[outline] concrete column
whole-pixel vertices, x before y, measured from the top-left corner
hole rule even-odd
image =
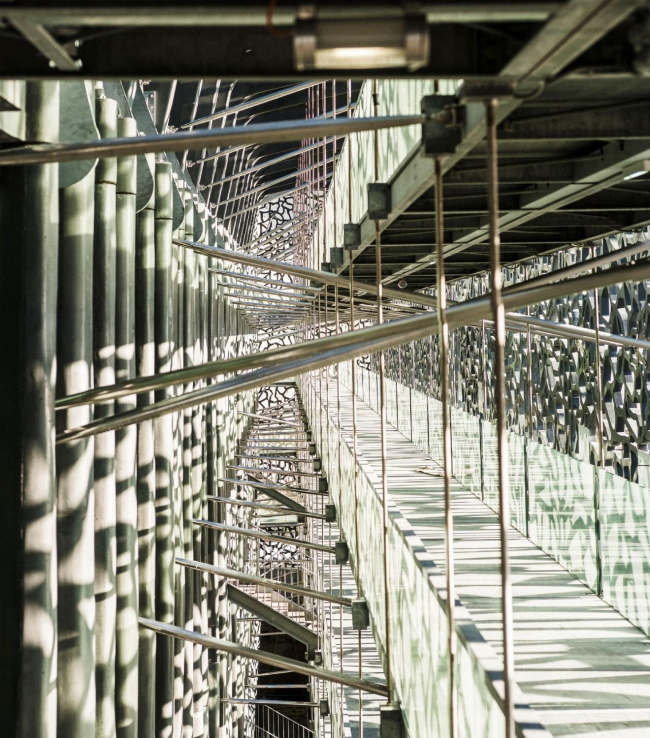
[[[192,521],[194,514],[194,500],[200,485],[200,467],[197,474],[196,434],[194,424],[197,414],[197,407],[184,409],[183,415],[183,541],[185,558],[192,559],[193,555],[195,530]],[[196,364],[196,258],[192,249],[184,249],[184,363],[187,368]],[[184,645],[185,656],[183,725],[193,732],[194,674],[194,645],[187,641]],[[194,585],[196,578],[196,572],[187,572],[185,580],[184,603],[185,610],[184,627],[189,630],[194,630]],[[186,189],[184,193],[185,216],[184,227],[184,238],[193,240],[194,220],[194,210],[190,191]],[[192,391],[195,383],[191,382],[184,385],[184,392]]]
[[[116,709],[117,731],[119,738],[136,738],[138,707],[138,664],[139,630],[137,620],[138,606],[137,540],[136,454],[137,429],[133,425],[116,432],[117,538],[117,594],[118,598],[116,656]],[[136,156],[118,158],[117,197],[116,326],[116,372],[118,382],[135,377],[135,225],[137,182]],[[138,133],[135,120],[130,117],[118,120],[118,136],[134,136]],[[135,396],[125,396],[116,401],[116,412],[124,412],[135,408]]]
[[[139,585],[138,610],[141,617],[155,618],[156,513],[155,506],[155,469],[153,421],[144,421],[137,426],[138,575]],[[136,217],[135,309],[136,313],[136,372],[138,377],[153,375],[156,370],[156,352],[154,328],[155,292],[155,192],[149,203]],[[155,729],[155,634],[147,629],[139,629],[138,688],[139,707],[138,716],[138,735],[142,738],[152,737]],[[154,392],[138,394],[138,406],[143,407],[154,402]]]
[[[58,615],[59,654],[57,680],[57,732],[60,738],[84,738],[95,733],[96,711],[95,676],[94,527],[94,438],[58,445],[56,455],[57,473]],[[60,191],[61,222],[60,233],[57,347],[57,393],[60,397],[89,389],[92,385],[93,341],[93,239],[95,174],[94,169],[80,181]],[[57,414],[57,430],[85,424],[92,419],[92,406],[80,406]]]
[[[156,595],[155,599],[156,619],[169,624],[174,624],[174,563],[173,530],[174,458],[172,416],[166,415],[154,421],[155,470],[156,480],[155,500],[156,514]],[[173,346],[171,323],[173,318],[171,273],[172,253],[172,187],[171,164],[159,161],[156,165],[155,240],[155,314],[156,373],[171,371]],[[174,698],[173,686],[174,678],[174,642],[169,637],[158,635],[156,648],[155,738],[168,738],[172,730]],[[156,392],[156,401],[163,400],[172,395],[169,389]]]
[[[172,270],[173,318],[171,322],[174,342],[173,369],[183,368],[184,364],[184,267],[185,249],[173,244],[172,251]],[[175,555],[185,557],[183,527],[183,412],[173,414],[174,448],[174,545]],[[174,736],[181,736],[183,731],[183,699],[185,692],[185,644],[177,639],[174,643]],[[174,614],[175,625],[185,628],[185,589],[186,571],[185,567],[174,566],[175,575],[174,590],[175,597]],[[184,227],[182,223],[173,235],[177,238],[185,238]]]
[[[206,434],[207,426],[207,406],[199,405],[194,422],[195,450],[197,459],[196,472],[198,489],[194,497],[194,518],[207,519],[207,464],[208,442]],[[203,255],[197,255],[196,264],[197,298],[197,321],[196,363],[201,364],[207,361],[207,257]],[[202,647],[194,647],[194,701],[200,705],[194,725],[195,735],[206,734],[208,722],[208,686],[207,682],[208,650]],[[196,572],[194,588],[194,629],[202,633],[207,633],[207,599],[208,577],[203,573]],[[207,560],[207,530],[195,525],[194,536],[194,558],[201,561]],[[207,243],[204,205],[197,205],[203,233],[201,241]],[[197,387],[205,387],[206,381],[201,380]]]
[[[95,585],[96,629],[96,690],[97,710],[95,734],[97,738],[113,738],[116,734],[115,707],[115,652],[117,599],[116,592],[116,495],[115,472],[115,433],[111,431],[97,436],[95,440]],[[117,158],[98,160],[95,182],[95,222],[94,237],[93,300],[94,382],[96,387],[115,384],[115,320],[116,302],[115,287],[116,265],[116,204]],[[99,90],[96,102],[96,117],[101,138],[116,138],[118,110],[116,101],[105,97]],[[114,401],[95,405],[95,417],[111,416],[114,412]]]
[[[3,586],[0,613],[0,645],[3,655],[0,665],[0,679],[3,685],[0,702],[3,730],[9,735],[29,735],[38,738],[53,738],[56,731],[57,610],[54,423],[55,357],[58,239],[58,164],[6,169],[0,173],[0,225],[3,235],[0,245],[0,312],[8,318],[0,323],[3,358],[0,364],[0,458],[4,496],[3,512],[0,521],[0,556]],[[59,84],[55,82],[26,82],[26,137],[29,142],[57,141],[59,121]]]

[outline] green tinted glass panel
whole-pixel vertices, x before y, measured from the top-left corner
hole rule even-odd
[[[537,443],[531,443],[528,447],[528,460],[530,511],[530,536],[533,541],[577,577],[591,588],[596,587],[596,539],[595,534],[594,467]]]
[[[650,490],[628,481],[605,470],[599,469],[598,474],[601,532],[603,597],[633,623],[650,635]]]

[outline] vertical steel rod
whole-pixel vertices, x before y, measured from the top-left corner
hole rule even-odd
[[[600,315],[599,292],[597,288],[593,290],[594,308],[595,351],[596,353],[594,370],[596,375],[596,395],[597,423],[598,427],[597,431],[599,447],[599,467],[605,468],[605,450],[604,435],[603,408],[602,365],[600,337]],[[595,257],[595,250],[592,244],[592,258]]]
[[[605,445],[604,440],[602,366],[600,335],[600,316],[599,291],[596,287],[593,293],[594,307],[595,351],[596,395],[597,418],[599,447],[599,465],[600,469],[605,469]],[[601,524],[600,497],[600,487],[597,469],[594,473],[594,523],[596,554],[596,593],[601,597],[603,596],[602,555]],[[595,248],[592,244],[591,251],[592,258],[595,258]]]
[[[379,394],[381,461],[382,507],[383,559],[384,586],[385,629],[386,637],[385,649],[386,663],[386,676],[388,691],[388,703],[393,701],[390,633],[390,573],[388,553],[388,527],[389,523],[386,445],[386,405],[385,382],[385,355],[383,350],[378,353],[379,373]],[[375,220],[375,229],[376,275],[377,293],[377,322],[383,325],[383,298],[381,236],[379,221]],[[373,135],[374,139],[374,169],[375,181],[379,182],[379,134],[376,130]],[[373,82],[373,103],[375,116],[379,115],[379,103],[378,82],[375,78]]]
[[[444,259],[444,209],[442,169],[440,159],[435,158],[435,198],[437,255],[436,262],[439,338],[440,345],[439,358],[439,371],[442,406],[444,508],[445,523],[445,548],[447,588],[448,648],[449,655],[448,668],[449,690],[449,735],[453,738],[457,735],[456,702],[456,641],[455,618],[455,569],[454,546],[454,521],[451,496],[451,429],[449,419],[448,352],[449,340],[449,330],[446,317],[447,298]]]
[[[502,281],[499,224],[497,131],[496,114],[497,100],[490,99],[486,101],[487,137],[488,199],[490,243],[490,268],[492,281],[491,300],[495,339],[495,387],[494,392],[495,398],[497,441],[499,497],[499,511],[503,636],[504,713],[505,717],[506,738],[514,738],[513,674],[514,670],[512,596],[508,543],[508,536],[510,524],[509,503],[508,451],[505,399],[506,394],[505,375],[505,343],[506,339],[505,314],[501,293]]]

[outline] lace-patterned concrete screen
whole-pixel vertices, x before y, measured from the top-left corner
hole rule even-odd
[[[446,625],[442,576],[408,522],[392,504],[389,519],[388,557],[394,577],[399,572],[400,587],[391,588],[391,646],[398,657],[393,662],[393,677],[409,735],[437,738],[448,735]],[[381,536],[364,535],[359,538],[359,562],[355,561],[356,544],[354,511],[357,504],[365,531],[379,529],[381,525],[381,483],[372,466],[360,456],[355,470],[350,433],[338,428],[335,405],[327,407],[317,381],[311,376],[302,375],[299,381],[315,440],[340,518],[339,524],[350,549],[354,567],[359,570],[370,611],[373,633],[380,657],[385,658],[385,622]],[[464,685],[458,696],[459,735],[468,738],[486,735],[497,737],[505,735],[503,714],[492,682],[498,672],[496,657],[477,629],[469,614],[461,606],[457,608],[458,650],[458,672],[463,675],[455,682]],[[423,641],[431,645],[426,662],[418,658]],[[341,376],[349,380],[349,364],[341,364]],[[357,475],[357,498],[352,496],[352,478]]]
[[[295,200],[294,196],[286,196],[272,202],[267,203],[259,208],[257,212],[257,218],[250,246],[248,250],[252,253],[282,260],[282,253],[291,249],[295,245],[293,236],[286,235],[287,231],[280,231],[276,238],[272,236],[273,232],[288,225],[293,220]]]
[[[506,356],[508,422],[510,429],[522,435],[529,435],[541,444],[586,461],[598,462],[596,361],[595,344],[590,342],[532,334],[532,352],[528,350],[526,333],[508,332]],[[601,342],[605,465],[621,477],[650,487],[650,371],[648,367],[648,352],[608,345]],[[481,328],[467,328],[452,331],[450,352],[452,397],[455,405],[475,415],[493,420],[493,334],[487,328],[484,342]],[[650,336],[649,282],[624,284],[599,290],[600,329],[605,332],[645,339]],[[387,377],[440,400],[438,338],[432,337],[400,346],[386,353]],[[595,328],[594,294],[582,294],[541,303],[529,309],[532,316],[572,325]],[[536,258],[504,271],[504,285],[510,285],[590,258],[592,246],[580,246]],[[453,282],[448,292],[451,300],[464,301],[488,292],[487,274]],[[622,234],[595,242],[592,247],[597,255],[650,239],[650,229],[638,233]],[[376,369],[376,359],[373,355],[360,363],[367,368]],[[529,401],[528,360],[531,364],[532,407]]]
[[[298,196],[288,196],[267,204],[259,209],[251,243],[248,250],[253,254],[282,261],[296,261],[296,253],[305,238],[303,231],[295,233],[289,228],[299,208],[306,207],[304,197],[299,201]],[[273,329],[260,329],[257,333],[257,351],[262,352],[293,344],[294,336],[284,334],[291,331],[277,331]],[[255,275],[277,282],[282,282],[290,286],[296,283],[294,277],[269,269],[263,270],[257,269]],[[275,284],[274,289],[283,289]]]

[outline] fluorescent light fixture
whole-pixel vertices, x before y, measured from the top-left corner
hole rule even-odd
[[[331,20],[301,17],[297,20],[294,35],[294,51],[296,68],[300,71],[319,70],[362,70],[404,68],[414,72],[429,62],[429,36],[425,17],[418,15],[405,15],[397,18],[371,19],[353,19]]]
[[[633,165],[633,169],[630,173],[623,177],[625,181],[634,179],[644,175],[650,172],[650,160],[646,159]]]
[[[643,170],[641,171],[637,171],[630,174],[624,177],[624,180],[629,180],[634,179],[643,175],[647,174],[647,171]]]

